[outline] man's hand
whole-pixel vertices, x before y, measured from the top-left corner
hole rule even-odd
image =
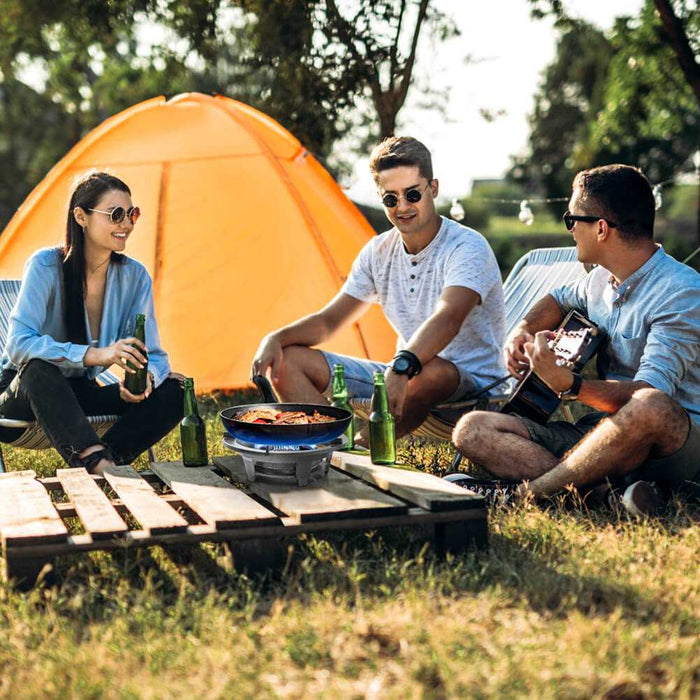
[[[533,342],[524,343],[523,350],[533,370],[552,390],[558,393],[569,389],[574,382],[573,372],[569,369],[556,364],[557,356],[549,346],[549,341],[555,338],[556,333],[552,331],[541,331],[536,334]]]
[[[151,373],[147,372],[147,386],[144,392],[138,395],[134,395],[125,388],[123,381],[119,381],[120,398],[124,401],[130,403],[138,403],[148,398],[152,391],[153,387]]]
[[[270,334],[261,341],[251,367],[251,378],[257,375],[265,375],[269,368],[271,371],[271,377],[273,381],[277,380],[283,359],[283,347],[275,334]]]
[[[401,421],[407,392],[408,382],[408,375],[395,373],[391,368],[387,368],[385,372],[385,381],[389,406],[389,410],[397,423]]]
[[[505,357],[508,370],[514,377],[521,378],[522,374],[528,370],[530,366],[529,361],[525,353],[524,347],[526,343],[533,343],[534,337],[532,334],[518,326],[511,334],[506,341],[505,348]]]

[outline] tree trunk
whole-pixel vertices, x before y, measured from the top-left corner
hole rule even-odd
[[[681,69],[696,98],[697,103],[700,109],[700,66],[697,61],[682,21],[676,15],[670,0],[653,0],[658,12],[665,31],[669,39],[671,47],[676,55]],[[696,225],[696,241],[700,246],[700,182],[699,189]],[[697,173],[699,181],[700,179],[700,168]]]
[[[661,21],[670,41],[671,46],[677,58],[682,71],[687,81],[694,93],[700,108],[700,66],[697,62],[693,50],[690,45],[683,22],[677,17],[669,0],[653,0],[659,13]]]

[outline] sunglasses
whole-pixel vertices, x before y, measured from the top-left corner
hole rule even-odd
[[[563,220],[568,231],[571,231],[577,221],[590,223],[602,220],[606,222],[610,227],[614,228],[618,227],[616,223],[603,217],[596,216],[574,215],[567,211],[563,214]]]
[[[417,188],[410,188],[404,195],[398,195],[391,193],[383,195],[381,199],[382,203],[385,208],[392,208],[396,207],[401,197],[403,196],[408,203],[417,203],[422,199],[423,193],[430,185],[430,181],[421,191]]]
[[[101,213],[109,216],[111,223],[116,224],[122,223],[126,217],[132,225],[135,225],[141,214],[140,208],[132,206],[127,210],[120,206],[118,206],[110,211],[100,210],[91,208],[87,211]]]

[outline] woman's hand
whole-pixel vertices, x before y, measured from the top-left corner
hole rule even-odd
[[[118,364],[122,366],[126,372],[135,373],[135,370],[127,366],[127,360],[139,368],[142,368],[147,362],[147,349],[143,342],[134,337],[128,337],[117,341],[111,345],[101,348],[96,348],[92,347],[88,349],[84,357],[83,364],[86,366],[101,366],[107,368],[114,364]]]
[[[144,392],[138,395],[134,395],[125,388],[123,381],[119,381],[120,398],[124,401],[130,403],[138,403],[148,398],[152,391],[153,385],[150,371],[147,375],[147,386]]]

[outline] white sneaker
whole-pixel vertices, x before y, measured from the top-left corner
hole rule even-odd
[[[647,516],[655,514],[663,508],[666,503],[664,498],[653,482],[641,481],[636,481],[626,488],[621,498],[621,503],[627,512],[633,515],[640,516]]]

